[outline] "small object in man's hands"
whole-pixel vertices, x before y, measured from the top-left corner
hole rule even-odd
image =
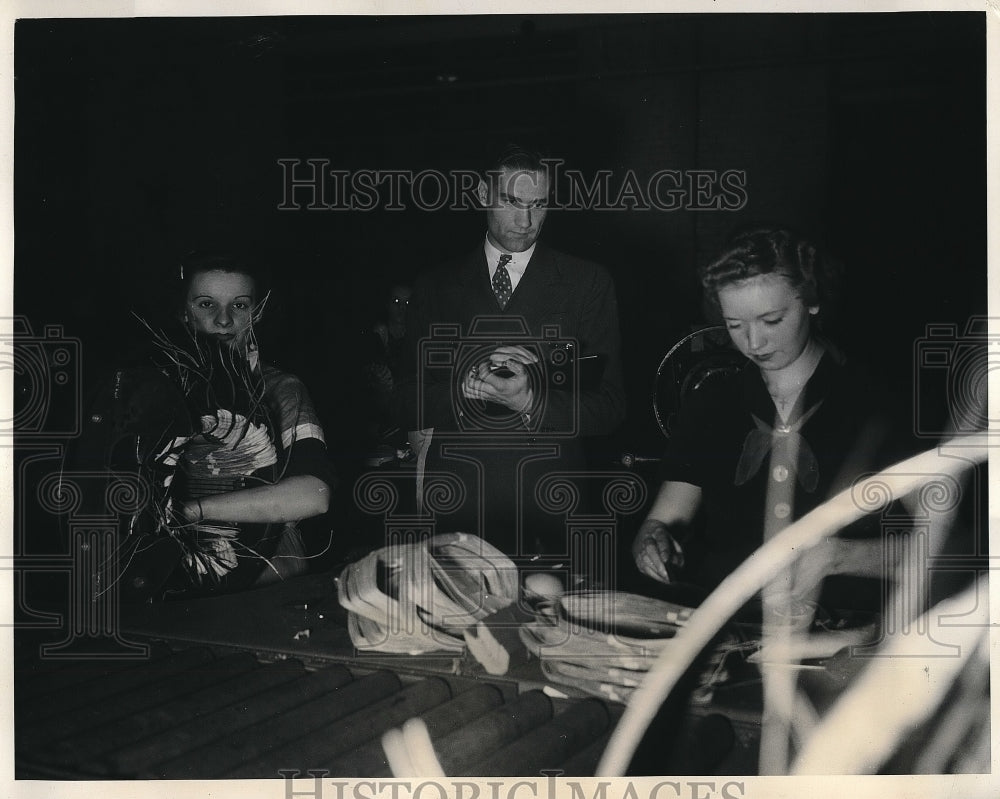
[[[505,379],[509,379],[515,376],[514,372],[507,365],[510,361],[506,361],[498,364],[491,362],[489,367],[492,374],[496,375]]]

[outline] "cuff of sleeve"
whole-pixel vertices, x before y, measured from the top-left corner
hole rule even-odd
[[[522,424],[527,430],[532,431],[538,427],[538,419],[540,415],[537,411],[539,403],[535,391],[532,395],[525,407],[518,413]]]

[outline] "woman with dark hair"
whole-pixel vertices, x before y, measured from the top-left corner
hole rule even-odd
[[[259,272],[248,259],[225,254],[188,256],[180,267],[180,331],[171,335],[154,331],[156,376],[164,388],[156,396],[173,395],[171,410],[148,417],[170,420],[159,428],[147,421],[140,460],[155,493],[146,513],[154,518],[146,537],[168,541],[181,566],[165,586],[166,592],[238,590],[305,571],[306,551],[296,523],[327,512],[331,485],[323,431],[304,385],[296,378],[260,361],[255,330],[267,300]],[[150,543],[139,540],[125,550],[132,553],[124,562],[126,583],[138,566],[130,561]]]
[[[663,485],[633,544],[633,556],[641,573],[665,584],[683,579],[709,592],[763,543],[764,536],[794,521],[852,482],[860,474],[891,463],[901,454],[887,445],[888,417],[880,388],[845,359],[825,335],[825,324],[834,308],[841,276],[841,268],[807,241],[784,229],[764,229],[739,234],[721,256],[700,271],[707,304],[723,319],[735,347],[748,359],[740,371],[709,382],[692,394],[674,425],[661,470]],[[826,575],[882,576],[881,539],[854,529],[801,558],[792,590],[805,599]]]

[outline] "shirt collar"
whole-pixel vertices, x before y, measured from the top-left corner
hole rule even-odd
[[[516,278],[520,278],[524,273],[535,249],[537,242],[523,252],[511,253],[511,260],[505,265],[515,285],[516,285]],[[495,247],[487,236],[485,241],[484,250],[491,280],[496,270],[502,251]]]

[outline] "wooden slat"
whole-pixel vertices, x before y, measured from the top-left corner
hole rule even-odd
[[[158,708],[171,707],[216,688],[224,683],[243,678],[260,666],[251,653],[241,653],[224,658],[192,674],[179,674],[163,682],[154,690],[143,688],[110,702],[86,707],[69,719],[61,730],[62,739],[51,745],[52,761],[59,764],[87,763],[111,746],[108,741],[118,731],[118,741],[123,744],[134,741],[141,736],[142,727],[129,724],[133,720],[146,718],[149,713]],[[121,729],[131,727],[132,732],[128,737],[122,737]]]
[[[305,668],[301,661],[289,660],[265,666],[259,666],[249,673],[217,685],[210,686],[188,697],[94,730],[91,748],[77,750],[78,763],[87,763],[109,775],[118,774],[124,771],[118,760],[119,753],[139,741],[160,734],[196,719],[208,716],[223,708],[304,676]]]
[[[303,772],[380,735],[385,731],[446,701],[451,697],[451,690],[447,682],[438,678],[431,678],[416,683],[389,697],[341,719],[303,739],[273,752],[265,762],[248,763],[227,773],[229,778],[278,777],[277,769],[297,769]]]
[[[530,691],[458,729],[433,744],[446,775],[465,773],[466,768],[498,748],[512,742],[552,717],[553,711],[551,700],[540,691]]]
[[[99,701],[112,701],[114,697],[140,686],[154,686],[159,682],[173,675],[190,671],[212,660],[214,656],[208,648],[199,647],[185,650],[173,655],[153,660],[76,685],[65,685],[59,689],[36,698],[31,704],[31,709],[25,711],[27,727],[22,727],[22,734],[28,736],[33,734],[33,727],[55,717],[61,718],[78,709]]]
[[[478,685],[447,702],[430,710],[421,716],[425,723],[432,740],[443,737],[502,704],[503,696],[498,689],[490,685]],[[379,777],[391,777],[392,773],[385,756],[380,740],[374,740],[321,765],[332,776]]]
[[[397,675],[383,671],[362,678],[321,696],[317,696],[308,703],[268,718],[232,734],[210,746],[205,746],[157,767],[156,774],[169,778],[197,777],[202,778],[217,777],[250,762],[271,761],[270,752],[309,735],[333,721],[367,707],[400,690],[401,684]]]
[[[588,777],[594,775],[599,762],[611,733],[610,729],[592,743],[572,755],[565,761],[556,767],[563,771],[563,776],[570,777]]]
[[[155,766],[265,719],[315,698],[351,681],[351,674],[345,667],[333,666],[238,701],[201,718],[193,720],[119,750],[113,757],[120,775],[140,774],[158,777]]]
[[[39,651],[43,643],[34,641],[30,644],[21,644],[15,657],[14,692],[15,706],[19,708],[49,693],[93,680],[109,677],[163,657],[170,652],[164,645],[150,645],[149,657],[132,659],[72,658],[43,658]]]
[[[512,743],[482,759],[467,770],[447,773],[456,775],[499,776],[510,776],[526,774],[538,774],[544,770],[556,768],[572,754],[592,743],[608,728],[610,721],[609,713],[603,702],[595,699],[587,699],[576,703],[547,723],[530,731]]]
[[[241,655],[234,655],[193,670],[172,674],[150,684],[145,684],[115,695],[111,701],[102,699],[76,710],[72,715],[59,717],[57,726],[52,721],[21,736],[18,742],[31,748],[43,742],[61,741],[79,735],[107,722],[140,714],[153,707],[180,699],[195,692],[204,686],[219,682],[229,677],[248,671],[254,667],[255,659],[248,652]]]

